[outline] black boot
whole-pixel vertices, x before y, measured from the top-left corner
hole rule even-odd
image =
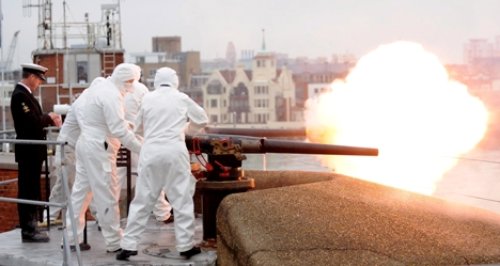
[[[117,261],[118,260],[127,261],[130,256],[134,256],[138,254],[138,252],[136,251],[122,249],[116,256]]]
[[[45,243],[50,241],[50,239],[47,233],[45,232],[41,232],[37,230],[34,230],[36,231],[30,233],[24,232],[22,232],[22,242],[25,243]]]
[[[186,251],[180,252],[180,255],[186,258],[186,259],[190,259],[193,256],[201,253],[201,248],[196,246],[192,248],[191,249]]]

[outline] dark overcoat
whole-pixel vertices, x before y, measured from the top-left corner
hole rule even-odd
[[[39,103],[33,95],[21,84],[17,84],[13,92],[11,99],[11,111],[13,118],[17,139],[40,140],[45,140],[46,136],[45,127],[55,125],[48,114],[44,114]],[[15,144],[15,158],[16,162],[24,160],[34,160],[43,161],[45,158],[47,153],[47,149],[46,145],[27,145]]]

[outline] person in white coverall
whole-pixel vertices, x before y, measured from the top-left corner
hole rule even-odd
[[[80,134],[80,129],[75,112],[76,107],[82,102],[84,101],[86,89],[82,94],[73,102],[66,116],[56,141],[64,141],[68,143],[64,148],[64,153],[63,155],[64,165],[61,161],[60,146],[56,145],[55,162],[55,166],[56,180],[54,185],[51,190],[49,200],[50,202],[61,203],[65,203],[68,197],[64,195],[62,179],[61,174],[65,176],[68,182],[70,193],[74,182],[76,173],[75,148],[77,140]],[[58,216],[62,208],[56,207],[51,207],[50,212],[50,218],[55,220]],[[93,86],[106,79],[102,77],[98,77],[94,79],[89,87]],[[91,205],[91,212],[95,214],[94,208]]]
[[[116,156],[120,143],[133,152],[140,153],[141,143],[130,128],[124,118],[123,96],[132,90],[133,82],[139,80],[140,68],[134,64],[122,63],[117,66],[109,78],[88,89],[85,96],[85,101],[76,111],[77,119],[81,129],[81,133],[76,145],[76,167],[77,173],[71,196],[71,200],[75,213],[73,218],[77,224],[78,236],[80,240],[83,230],[86,210],[93,196],[101,230],[106,246],[107,252],[115,252],[120,250],[120,240],[122,236],[122,231],[120,227],[119,199],[120,189],[120,184],[116,169]],[[73,236],[70,230],[69,235],[70,243],[74,243],[77,236]],[[67,227],[71,227],[71,220],[68,212],[67,219]]]
[[[120,244],[122,249],[116,256],[116,260],[128,260],[129,256],[137,255],[137,248],[140,237],[145,228],[149,214],[158,196],[162,190],[166,192],[173,209],[175,218],[174,222],[176,243],[176,248],[183,257],[188,258],[201,252],[200,248],[194,245],[195,224],[193,197],[196,180],[191,174],[189,153],[185,143],[185,135],[184,131],[189,120],[190,126],[195,126],[201,129],[209,122],[206,112],[187,95],[178,91],[178,77],[175,71],[170,68],[165,67],[157,70],[154,82],[155,90],[145,95],[137,118],[137,132],[144,132],[144,142],[139,158],[135,197],[131,203],[124,236]]]
[[[130,126],[133,130],[135,127],[135,123],[140,106],[143,98],[145,94],[149,92],[148,88],[141,82],[138,81],[133,83],[133,91],[127,94],[124,99],[125,114],[125,118],[129,123]],[[157,221],[168,223],[172,222],[174,217],[171,214],[171,206],[165,198],[165,193],[162,191],[153,209],[153,213]],[[131,153],[131,169],[135,172],[137,168],[138,154]],[[121,173],[122,185],[125,181],[125,176]]]

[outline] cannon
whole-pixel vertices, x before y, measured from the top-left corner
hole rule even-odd
[[[268,139],[264,137],[258,137],[230,135],[236,131],[221,131],[228,134],[207,134],[191,136],[187,135],[185,140],[188,150],[197,157],[206,170],[201,175],[197,175],[198,181],[197,186],[201,195],[203,222],[203,239],[209,243],[215,241],[216,237],[216,217],[217,209],[224,197],[233,193],[245,192],[255,187],[254,179],[245,177],[244,172],[241,168],[242,161],[246,159],[245,154],[276,153],[311,154],[334,155],[373,156],[378,156],[378,149],[374,148],[308,143],[300,141],[277,139]],[[202,155],[206,153],[207,161]]]
[[[186,136],[186,145],[189,151],[198,156],[206,153],[208,160],[204,165],[207,173],[206,179],[212,181],[240,180],[243,176],[243,172],[241,169],[242,161],[246,159],[245,154],[281,153],[300,154],[340,155],[371,156],[378,156],[378,149],[373,148],[324,144],[278,139],[271,139],[255,137],[231,135],[211,134],[191,136]]]

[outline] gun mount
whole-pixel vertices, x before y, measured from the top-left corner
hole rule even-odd
[[[197,156],[203,153],[207,154],[208,160],[204,165],[207,171],[207,180],[215,181],[238,180],[243,177],[243,172],[241,169],[242,161],[246,159],[245,154],[281,153],[298,154],[340,155],[369,156],[378,156],[378,149],[372,148],[349,146],[323,144],[277,139],[270,139],[253,137],[230,135],[209,135],[190,136],[186,136],[186,144],[188,149]]]

